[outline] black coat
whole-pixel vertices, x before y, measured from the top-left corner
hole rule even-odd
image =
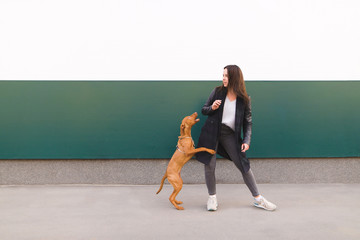
[[[201,130],[201,131],[197,147],[205,147],[211,149],[215,149],[217,143],[219,138],[222,120],[223,109],[227,92],[227,88],[216,87],[211,93],[207,101],[202,108],[202,114],[208,116],[206,121]],[[247,143],[250,147],[252,122],[251,109],[251,101],[246,106],[243,99],[237,96],[236,103],[235,126],[235,131],[237,150],[239,157],[246,173],[250,168],[249,161],[246,156],[245,152],[241,152],[241,143]],[[212,155],[206,152],[200,152],[196,154],[196,159],[202,163],[207,164],[210,162]],[[230,158],[221,144],[219,142],[217,153],[221,156],[230,160]],[[212,110],[212,105],[215,100],[222,100],[220,107],[216,110]],[[241,138],[242,128],[244,132],[244,139]]]

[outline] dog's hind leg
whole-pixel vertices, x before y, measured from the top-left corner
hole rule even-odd
[[[176,201],[175,198],[176,196],[179,192],[179,190],[174,190],[169,199],[172,204],[174,205],[177,210],[183,210],[185,209],[177,204],[179,203],[180,205],[179,201]]]
[[[175,203],[179,205],[183,203],[182,201],[177,201],[175,198]]]
[[[182,189],[183,183],[181,176],[180,177],[179,181],[180,179],[180,187],[179,185],[180,189],[177,193],[176,192],[175,198],[176,196],[180,191]],[[179,201],[175,199],[174,199],[175,203],[177,204],[181,204],[184,202],[180,201]]]
[[[170,202],[174,205],[176,209],[181,210],[185,209],[184,208],[180,206],[177,205],[182,203],[182,202],[175,199],[179,192],[181,191],[182,187],[182,181],[183,180],[179,179],[180,181],[175,182],[171,181],[169,181],[172,185],[174,187],[174,191],[173,192],[170,196],[169,198]]]
[[[178,205],[176,200],[175,199],[176,194],[177,196],[178,191],[176,190],[174,190],[169,199],[170,201],[174,206],[177,210],[184,210],[184,208]]]

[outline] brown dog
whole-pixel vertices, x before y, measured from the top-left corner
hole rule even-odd
[[[177,204],[182,204],[182,201],[177,201],[175,198],[182,189],[183,182],[180,174],[181,170],[185,163],[191,159],[197,152],[206,151],[211,154],[215,154],[215,151],[207,148],[202,147],[195,149],[193,141],[191,135],[191,129],[194,124],[200,121],[200,119],[196,119],[198,115],[196,112],[191,115],[185,117],[182,121],[180,128],[180,134],[179,139],[177,145],[177,149],[170,160],[167,168],[166,172],[161,181],[161,186],[156,194],[158,194],[162,189],[165,179],[167,178],[169,182],[173,187],[174,189],[173,193],[169,197],[170,202],[174,205],[176,209],[182,210],[185,209]]]

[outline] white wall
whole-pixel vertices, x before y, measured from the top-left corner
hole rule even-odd
[[[163,0],[47,0],[0,0],[0,80],[193,80],[221,80],[223,67],[228,64],[237,64],[242,68],[246,80],[360,80],[360,1],[356,0],[220,0],[216,1],[204,0],[185,0],[179,1]]]

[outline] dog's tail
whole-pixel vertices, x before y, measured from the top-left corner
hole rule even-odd
[[[162,190],[164,182],[167,177],[167,176],[166,172],[161,181],[160,189],[159,187],[159,189],[156,194],[157,194]]]

